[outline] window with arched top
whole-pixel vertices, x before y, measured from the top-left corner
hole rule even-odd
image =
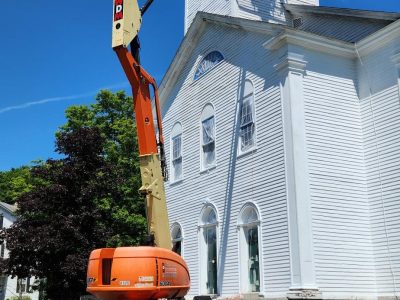
[[[200,140],[201,150],[200,148],[201,157],[200,155],[201,170],[206,170],[214,166],[215,166],[216,156],[216,146],[215,137],[216,133],[215,124],[215,115],[214,108],[211,104],[207,104],[203,109],[201,116],[201,125]]]
[[[197,68],[194,76],[194,80],[196,80],[203,75],[208,72],[214,67],[221,62],[224,58],[222,54],[218,51],[213,51],[209,53],[200,61],[200,62]]]
[[[171,146],[171,181],[174,182],[181,180],[183,177],[183,173],[182,150],[182,127],[181,123],[177,122],[173,127],[172,129],[171,136],[171,142],[170,140]]]
[[[172,242],[172,247],[173,245],[172,251],[180,255],[182,255],[183,245],[183,237],[182,230],[181,226],[177,223],[175,223],[172,228],[171,232]]]
[[[239,127],[240,125],[239,134],[239,154],[245,153],[255,147],[255,115],[254,92],[254,88],[253,84],[250,80],[246,80],[244,86],[243,95],[239,102],[240,107],[239,112]]]
[[[240,285],[241,292],[245,293],[256,292],[260,292],[261,281],[260,278],[260,266],[261,266],[259,237],[260,235],[260,221],[258,211],[255,205],[251,204],[246,204],[242,209],[239,215],[238,223],[239,235],[239,250],[240,272],[241,276]]]
[[[217,218],[215,209],[211,206],[207,206],[203,212],[202,215],[201,222],[202,220],[201,225],[206,227],[209,226],[216,226],[217,222]]]
[[[203,209],[201,215],[199,224],[200,234],[200,285],[201,293],[205,294],[214,295],[218,294],[218,289],[217,285],[218,281],[217,274],[217,228],[218,222],[216,210],[213,206],[208,204]]]

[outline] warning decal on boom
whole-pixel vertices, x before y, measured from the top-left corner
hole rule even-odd
[[[117,21],[122,19],[123,17],[123,0],[115,0],[114,15],[114,21]]]

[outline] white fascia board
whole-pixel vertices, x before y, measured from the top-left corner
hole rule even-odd
[[[260,33],[268,35],[274,35],[282,31],[282,29],[287,27],[286,25],[264,21],[253,20],[242,18],[227,16],[218,15],[206,13],[201,13],[200,17],[202,17],[205,22],[218,24],[220,26],[226,26],[238,29]]]
[[[335,39],[325,37],[311,33],[299,30],[285,28],[282,33],[277,36],[270,39],[263,44],[264,47],[269,50],[276,50],[287,44],[297,45],[305,48],[322,52],[351,58],[355,58],[356,56],[354,44],[342,41]]]
[[[160,105],[162,107],[167,98],[174,86],[186,62],[189,58],[197,43],[197,41],[201,35],[206,25],[204,21],[200,18],[198,13],[196,16],[183,40],[180,45],[171,63],[168,68],[166,73],[159,87],[159,91]]]
[[[372,34],[363,39],[356,44],[357,49],[361,55],[367,55],[373,51],[383,47],[392,41],[400,39],[400,19],[399,21],[394,22]]]
[[[395,21],[400,18],[400,13],[391,12],[373,11],[355,9],[330,7],[316,6],[307,5],[287,4],[283,4],[286,10],[292,13],[303,14],[301,13],[310,14],[317,14],[337,16],[355,18],[370,19],[374,20],[391,21]]]

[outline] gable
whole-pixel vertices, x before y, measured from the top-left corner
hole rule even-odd
[[[201,58],[199,55],[205,55],[214,50],[220,50],[214,45],[223,45],[222,42],[211,45],[197,56],[197,60],[193,61],[193,55],[198,49],[198,45],[200,40],[207,31],[211,28],[221,27],[221,30],[230,30],[234,29],[243,34],[251,33],[262,34],[265,36],[265,40],[271,38],[271,35],[277,34],[282,29],[282,25],[272,24],[264,22],[216,15],[200,12],[196,17],[188,32],[185,36],[159,87],[160,103],[162,107],[167,99],[176,88],[177,83],[183,75],[181,74],[187,74],[189,65],[193,68],[192,72],[195,72],[195,64],[199,63]],[[221,52],[223,56],[225,54]]]

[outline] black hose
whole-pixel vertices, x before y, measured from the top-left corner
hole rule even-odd
[[[131,53],[134,58],[138,64],[139,66],[140,64],[140,43],[139,38],[137,35],[132,41],[130,44],[130,47]]]
[[[150,7],[154,0],[147,0],[147,1],[144,6],[140,9],[141,11],[142,17],[148,9]]]

